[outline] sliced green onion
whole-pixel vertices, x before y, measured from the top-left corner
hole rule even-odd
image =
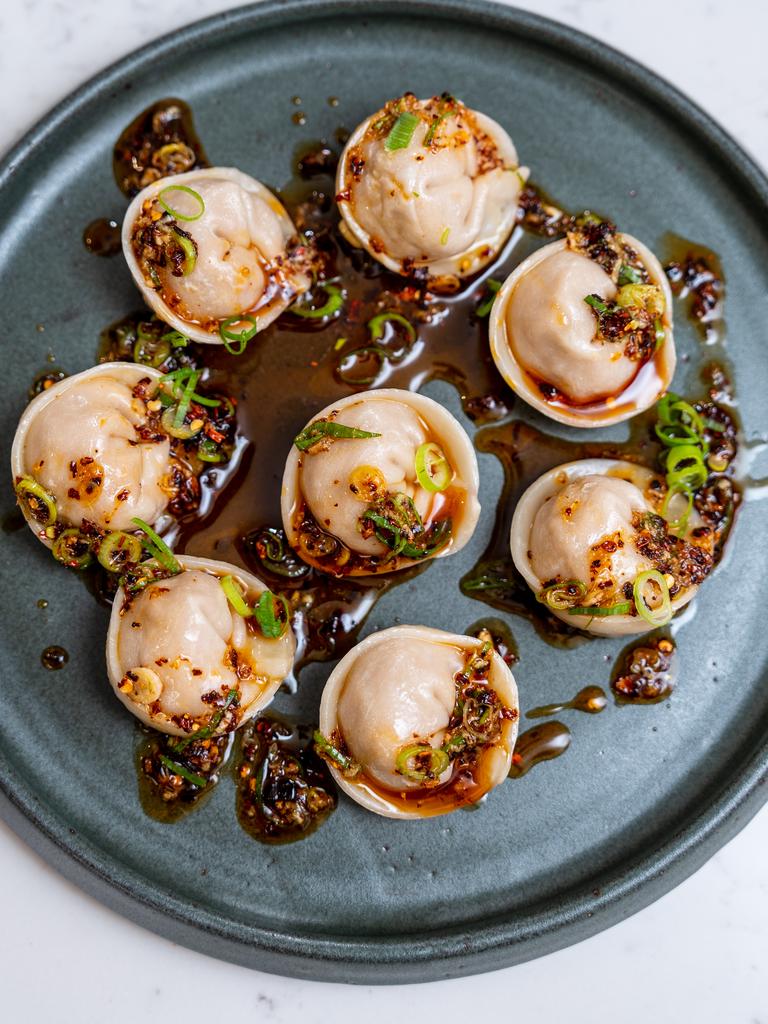
[[[489,278],[485,283],[488,294],[484,300],[478,305],[475,311],[475,315],[480,318],[488,316],[495,300],[496,295],[502,286],[502,282]]]
[[[99,563],[110,572],[121,572],[127,564],[139,563],[143,552],[143,547],[139,538],[133,534],[122,531],[113,531],[105,536],[99,546],[97,555]]]
[[[581,580],[571,579],[563,582],[553,583],[543,589],[538,596],[539,601],[556,611],[565,611],[573,608],[574,602],[583,599],[587,592],[587,586]]]
[[[643,276],[639,270],[627,264],[622,264],[619,271],[618,284],[621,286],[629,284],[643,284]]]
[[[243,354],[248,343],[258,331],[258,319],[252,315],[246,313],[230,317],[220,322],[219,333],[226,350],[231,354],[238,356]],[[252,326],[239,332],[229,330],[233,325],[245,322],[250,322]]]
[[[360,439],[372,438],[381,436],[380,434],[366,431],[344,425],[335,421],[321,419],[311,423],[298,435],[294,439],[294,445],[301,451],[306,451],[325,438]]]
[[[433,779],[439,779],[440,775],[450,766],[450,760],[447,753],[439,748],[434,748],[428,744],[413,744],[401,749],[395,759],[395,771],[411,781],[423,782]],[[425,770],[416,766],[428,758],[428,765]]]
[[[405,316],[393,311],[385,311],[374,316],[368,321],[367,326],[372,341],[377,341],[382,338],[384,332],[384,328],[387,323],[393,323],[402,327],[406,333],[410,345],[415,344],[417,337],[417,333],[413,324]]]
[[[57,511],[55,499],[31,476],[23,476],[15,485],[15,491],[18,501],[26,510],[30,517],[43,526],[51,526],[57,521]]]
[[[314,308],[310,305],[303,305],[295,304],[289,308],[291,313],[303,318],[318,319],[332,316],[340,310],[343,304],[343,296],[341,288],[332,283],[320,282],[318,286],[327,296],[326,302],[321,306]]]
[[[255,613],[258,624],[264,636],[271,639],[280,638],[287,630],[290,620],[290,610],[284,596],[273,594],[270,590],[266,590],[261,594],[255,609]],[[282,608],[282,617],[279,613]]]
[[[159,760],[169,771],[198,787],[202,788],[206,786],[208,781],[203,777],[195,773],[183,765],[173,760],[165,755],[161,754]]]
[[[419,482],[424,489],[432,493],[444,491],[449,485],[453,477],[453,470],[442,449],[435,442],[427,442],[418,447],[415,457],[415,470]]]
[[[184,252],[184,262],[182,270],[183,276],[187,276],[193,272],[196,266],[197,254],[196,248],[192,240],[185,235],[175,230],[172,233],[177,243]]]
[[[655,433],[665,446],[672,447],[682,445],[697,444],[699,441],[699,436],[692,427],[680,421],[675,423],[663,423],[657,422],[654,427]]]
[[[197,447],[197,456],[201,461],[211,463],[218,463],[225,460],[225,454],[220,446],[208,438],[202,438]]]
[[[175,348],[185,347],[189,342],[189,338],[177,330],[172,330],[161,335],[161,340],[169,342],[172,347]]]
[[[386,150],[390,151],[394,151],[407,148],[412,140],[413,134],[419,122],[419,117],[413,113],[403,112],[398,117],[386,138],[384,145]]]
[[[591,294],[584,297],[584,302],[586,303],[600,314],[608,312],[608,307],[604,300],[595,294]]]
[[[158,202],[163,209],[175,219],[179,221],[188,222],[196,221],[201,217],[205,210],[205,204],[201,195],[194,190],[186,186],[178,184],[173,184],[166,187],[159,191],[156,197]],[[199,205],[199,212],[192,216],[186,216],[177,211],[164,201],[163,196],[173,191],[177,191],[190,195],[196,200]]]
[[[709,475],[705,465],[702,450],[693,445],[680,445],[670,448],[667,454],[665,464],[668,487],[677,487],[681,485],[695,490],[706,482]]]
[[[162,337],[157,339],[150,335],[139,331],[137,339],[133,347],[133,358],[136,363],[156,368],[162,365],[169,357],[172,351],[171,344]]]
[[[610,606],[582,606],[572,607],[568,609],[568,613],[572,615],[596,617],[607,617],[619,615],[625,615],[630,613],[632,606],[631,602],[624,602]]]
[[[142,543],[152,556],[170,573],[177,574],[183,570],[168,546],[156,532],[146,522],[135,516],[131,522],[141,530],[146,536],[142,539]]]
[[[196,385],[201,375],[201,371],[192,371],[187,376],[182,391],[180,399],[174,415],[173,426],[177,429],[181,427],[184,422],[185,418],[190,406]]]
[[[251,617],[254,613],[254,609],[247,602],[235,578],[231,575],[226,575],[220,579],[220,585],[227,599],[237,614],[245,618]]]
[[[672,500],[676,495],[680,494],[685,496],[687,500],[687,506],[679,516],[673,520],[668,520],[670,530],[679,536],[685,532],[694,501],[694,493],[690,488],[680,486],[676,487],[669,487],[665,496],[660,512],[661,516],[666,519],[670,504]]]
[[[442,110],[434,117],[426,134],[424,139],[423,146],[428,147],[431,145],[440,126],[447,118],[451,116],[452,112],[449,108],[449,110]],[[447,102],[452,102],[454,97],[447,97]]]
[[[194,430],[190,424],[182,422],[180,426],[175,426],[176,422],[178,410],[178,406],[172,405],[165,409],[161,418],[161,425],[165,431],[171,436],[180,440],[187,440],[199,433],[203,425],[202,423]]]
[[[79,569],[85,568],[92,561],[92,553],[90,549],[90,539],[82,534],[78,529],[72,528],[64,530],[52,544],[52,553],[58,561],[70,568]]]
[[[672,607],[668,587],[663,575],[657,570],[651,570],[638,574],[633,587],[634,604],[638,614],[654,627],[659,627],[668,623],[672,617]],[[645,589],[649,584],[658,588],[661,602],[657,608],[652,608],[645,596]]]
[[[441,234],[439,242],[441,246],[446,246],[450,235],[450,227],[446,226],[443,230]]]
[[[319,730],[315,730],[313,734],[313,740],[316,751],[335,764],[341,770],[346,774],[357,774],[360,768],[352,758],[342,752],[322,734]]]
[[[207,725],[190,735],[171,743],[171,748],[174,753],[181,753],[191,743],[210,738],[215,732],[229,707],[233,704],[239,704],[239,691],[235,689],[229,689],[223,706],[211,716]]]

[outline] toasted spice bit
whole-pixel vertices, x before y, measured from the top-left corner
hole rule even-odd
[[[666,637],[659,638],[644,638],[642,642],[633,646],[620,658],[619,667],[611,684],[616,700],[620,703],[652,703],[663,699],[671,693],[674,685],[672,668],[675,649],[674,641]]]

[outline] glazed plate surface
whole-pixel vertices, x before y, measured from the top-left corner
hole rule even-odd
[[[566,755],[500,787],[478,812],[398,824],[368,814],[347,800],[315,835],[297,844],[272,848],[255,843],[236,825],[232,779],[224,778],[205,807],[170,828],[145,816],[137,798],[134,762],[135,726],[107,685],[104,658],[107,611],[24,530],[3,534],[0,778],[4,816],[60,871],[129,917],[179,942],[223,959],[294,976],[362,982],[430,980],[509,965],[575,942],[639,910],[693,871],[752,816],[767,796],[768,698],[765,668],[766,547],[760,503],[743,504],[730,554],[696,600],[696,612],[680,631],[679,680],[671,700],[649,707],[610,707],[598,717],[567,713],[574,740]],[[150,102],[171,94],[188,100],[212,162],[239,166],[277,188],[289,181],[295,146],[354,126],[386,99],[409,88],[421,96],[448,89],[506,126],[537,182],[569,208],[602,210],[654,248],[669,230],[717,250],[727,280],[727,349],[747,439],[764,429],[768,373],[765,332],[768,285],[768,184],[726,135],[668,85],[597,42],[529,14],[477,2],[288,2],[230,11],[157,42],[103,73],[49,115],[6,160],[0,173],[0,291],[3,303],[3,465],[30,382],[51,353],[69,373],[92,365],[101,328],[137,307],[137,296],[123,261],[98,259],[83,248],[82,230],[95,216],[121,216],[125,205],[111,177],[111,147],[123,127]],[[471,545],[382,597],[362,633],[403,621],[460,632],[489,611],[460,593],[457,580],[478,561],[490,534],[503,474],[493,455],[480,454],[483,519]],[[516,671],[523,709],[568,697],[587,682],[605,685],[621,643],[597,639],[564,653],[544,644],[526,619],[508,618],[522,654]],[[698,369],[707,356],[694,328],[678,314],[676,391],[699,394]],[[330,665],[313,665],[303,673],[298,696],[279,695],[275,708],[312,721]],[[71,656],[65,671],[47,672],[38,657],[48,644],[62,644]],[[513,414],[562,437],[577,437],[517,403]],[[448,384],[434,383],[426,391],[461,417],[458,395]],[[294,95],[302,96],[307,126],[292,124]],[[3,487],[2,515],[12,513],[12,489]],[[625,439],[624,425],[600,432],[600,437]]]

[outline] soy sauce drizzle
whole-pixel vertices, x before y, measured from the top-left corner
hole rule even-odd
[[[709,345],[724,341],[724,323],[722,313],[725,296],[725,281],[719,257],[709,248],[668,232],[665,238],[663,247],[670,255],[670,259],[663,266],[675,297],[683,301],[687,300],[688,317],[697,327],[703,341]]]
[[[595,685],[590,685],[583,688],[569,701],[544,705],[531,709],[524,714],[526,718],[543,718],[551,716],[565,710],[574,710],[589,714],[599,714],[607,707],[607,697],[603,688]]]
[[[176,821],[208,800],[232,754],[235,738],[232,734],[190,742],[180,754],[173,746],[177,739],[142,727],[135,760],[137,769],[139,796],[142,807],[148,816],[160,822],[169,823]]]
[[[554,759],[565,753],[571,742],[571,733],[567,726],[557,721],[552,721],[531,728],[518,736],[508,778],[516,779],[525,775],[536,765],[544,761]]]
[[[88,224],[83,233],[83,243],[89,252],[102,257],[112,257],[121,251],[121,229],[117,222],[109,218],[99,218]]]

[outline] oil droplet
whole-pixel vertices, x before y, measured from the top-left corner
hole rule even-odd
[[[121,229],[117,222],[108,218],[99,218],[88,224],[83,233],[83,243],[88,251],[102,257],[110,257],[121,251]]]
[[[301,106],[302,102],[303,102],[301,97],[297,95],[293,96],[291,102],[296,106]]]
[[[533,728],[518,736],[509,774],[509,778],[518,778],[524,775],[538,763],[561,756],[570,747],[571,737],[570,730],[562,723],[554,721]]]
[[[45,331],[45,327],[43,323],[38,323],[36,326],[36,330],[40,333],[42,333]]]
[[[590,685],[580,690],[573,699],[567,702],[550,704],[534,708],[525,713],[527,718],[541,718],[550,716],[565,710],[575,710],[590,714],[596,714],[602,712],[607,705],[607,697],[605,692],[601,687]]]
[[[37,602],[37,608],[44,609],[48,607],[49,603],[46,599],[41,598]]]
[[[41,655],[41,662],[44,668],[54,671],[62,669],[67,663],[69,659],[68,652],[61,646],[53,645],[46,648]]]
[[[301,111],[296,111],[292,116],[293,123],[297,125],[302,126],[306,124],[306,115]]]
[[[330,107],[338,107],[339,103],[338,97],[334,96],[329,96],[327,102]]]

